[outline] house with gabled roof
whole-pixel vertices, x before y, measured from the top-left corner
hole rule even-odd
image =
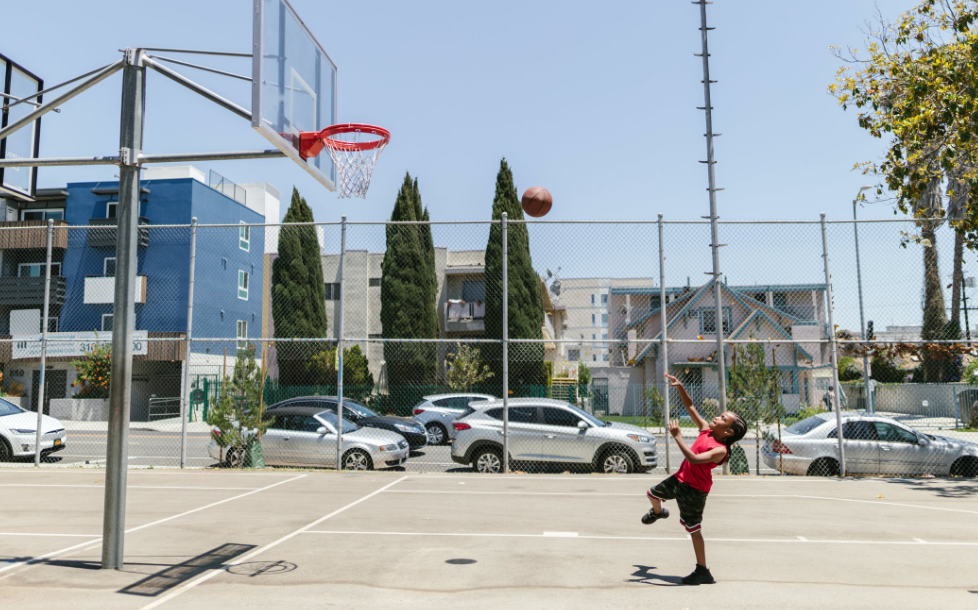
[[[612,287],[609,299],[609,336],[616,338],[612,355],[614,366],[641,369],[646,385],[658,382],[665,371],[675,375],[687,384],[695,399],[717,395],[716,332],[720,325],[725,338],[736,340],[783,340],[784,344],[765,344],[768,366],[776,363],[782,374],[783,403],[789,412],[795,411],[802,402],[811,404],[816,395],[816,385],[822,386],[832,374],[827,345],[818,341],[828,338],[825,284],[804,284],[737,286],[720,283],[722,320],[717,320],[714,296],[714,279],[697,288],[689,287],[666,287],[666,305],[660,303],[660,289],[656,287]],[[661,338],[664,313],[668,339],[688,341],[692,343],[669,343],[668,364],[661,359]],[[725,356],[728,368],[735,363],[734,343],[725,347]]]

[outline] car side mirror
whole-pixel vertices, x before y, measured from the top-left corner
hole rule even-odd
[[[331,434],[330,433],[329,429],[324,426],[322,426],[317,429],[317,433],[321,435]]]
[[[584,430],[590,427],[588,423],[582,420],[579,422],[577,427],[582,430]]]
[[[925,446],[928,444],[928,440],[923,436],[918,436],[918,444],[921,446]]]

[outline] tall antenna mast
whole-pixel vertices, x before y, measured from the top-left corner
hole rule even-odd
[[[714,136],[712,124],[711,83],[709,70],[708,31],[715,29],[707,26],[707,5],[712,3],[705,0],[691,3],[700,6],[702,53],[695,55],[703,58],[704,107],[699,108],[705,111],[707,154],[707,160],[700,163],[706,163],[708,170],[708,185],[710,212],[709,218],[711,229],[712,271],[706,274],[713,276],[713,288],[715,304],[715,331],[717,347],[715,362],[717,366],[719,402],[720,412],[726,411],[726,388],[723,335],[724,331],[723,324],[724,320],[721,296],[721,275],[719,253],[720,244],[718,234],[716,192],[723,189],[716,188],[715,181]]]

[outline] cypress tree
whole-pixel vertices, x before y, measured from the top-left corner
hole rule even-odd
[[[272,308],[276,338],[328,338],[328,324],[325,305],[325,289],[320,248],[316,226],[283,226],[279,232],[278,255],[273,264],[272,279]],[[285,385],[298,385],[305,382],[306,372],[306,363],[316,349],[315,344],[301,343],[280,343],[277,350],[280,382]],[[314,223],[313,214],[306,202],[294,187],[290,206],[282,223]]]
[[[422,250],[425,260],[426,268],[424,272],[424,278],[427,283],[425,295],[426,302],[425,307],[430,313],[426,323],[425,336],[431,338],[438,338],[439,330],[438,313],[437,309],[438,295],[437,274],[431,224],[418,226]],[[416,177],[413,184],[414,195],[416,202],[416,213],[419,220],[430,223],[430,217],[427,209],[422,206],[421,196]]]
[[[382,263],[381,302],[381,319],[384,338],[437,338],[436,315],[430,276],[433,268],[421,236],[423,227],[416,225],[388,225],[386,229],[386,252]],[[390,386],[430,385],[434,383],[436,346],[432,343],[417,344],[407,343],[384,343],[384,354]],[[416,193],[416,186],[408,172],[398,192],[391,218],[392,221],[416,221],[423,215]]]
[[[508,326],[510,339],[542,339],[543,303],[540,278],[532,267],[527,226],[520,223],[508,225]],[[486,288],[485,331],[487,338],[502,339],[502,229],[500,224],[492,224],[490,229],[485,258],[485,282]],[[510,386],[545,384],[544,347],[542,343],[519,343],[509,345],[509,376]],[[505,211],[510,221],[524,219],[512,173],[504,157],[497,175],[495,195],[493,202],[492,220],[500,220]],[[502,350],[500,344],[488,344],[486,348],[487,362],[494,374],[494,381],[502,382]]]

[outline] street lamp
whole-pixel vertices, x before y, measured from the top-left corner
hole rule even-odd
[[[864,191],[874,188],[869,185],[864,185],[859,190],[856,197],[853,201],[853,211],[856,259],[857,267],[857,281],[859,305],[860,325],[860,337],[862,341],[867,341],[864,317],[863,294],[862,287],[858,230],[857,209],[860,196]],[[875,412],[873,397],[870,386],[870,367],[868,355],[864,352],[863,359],[864,393],[866,400],[866,404],[869,412]]]

